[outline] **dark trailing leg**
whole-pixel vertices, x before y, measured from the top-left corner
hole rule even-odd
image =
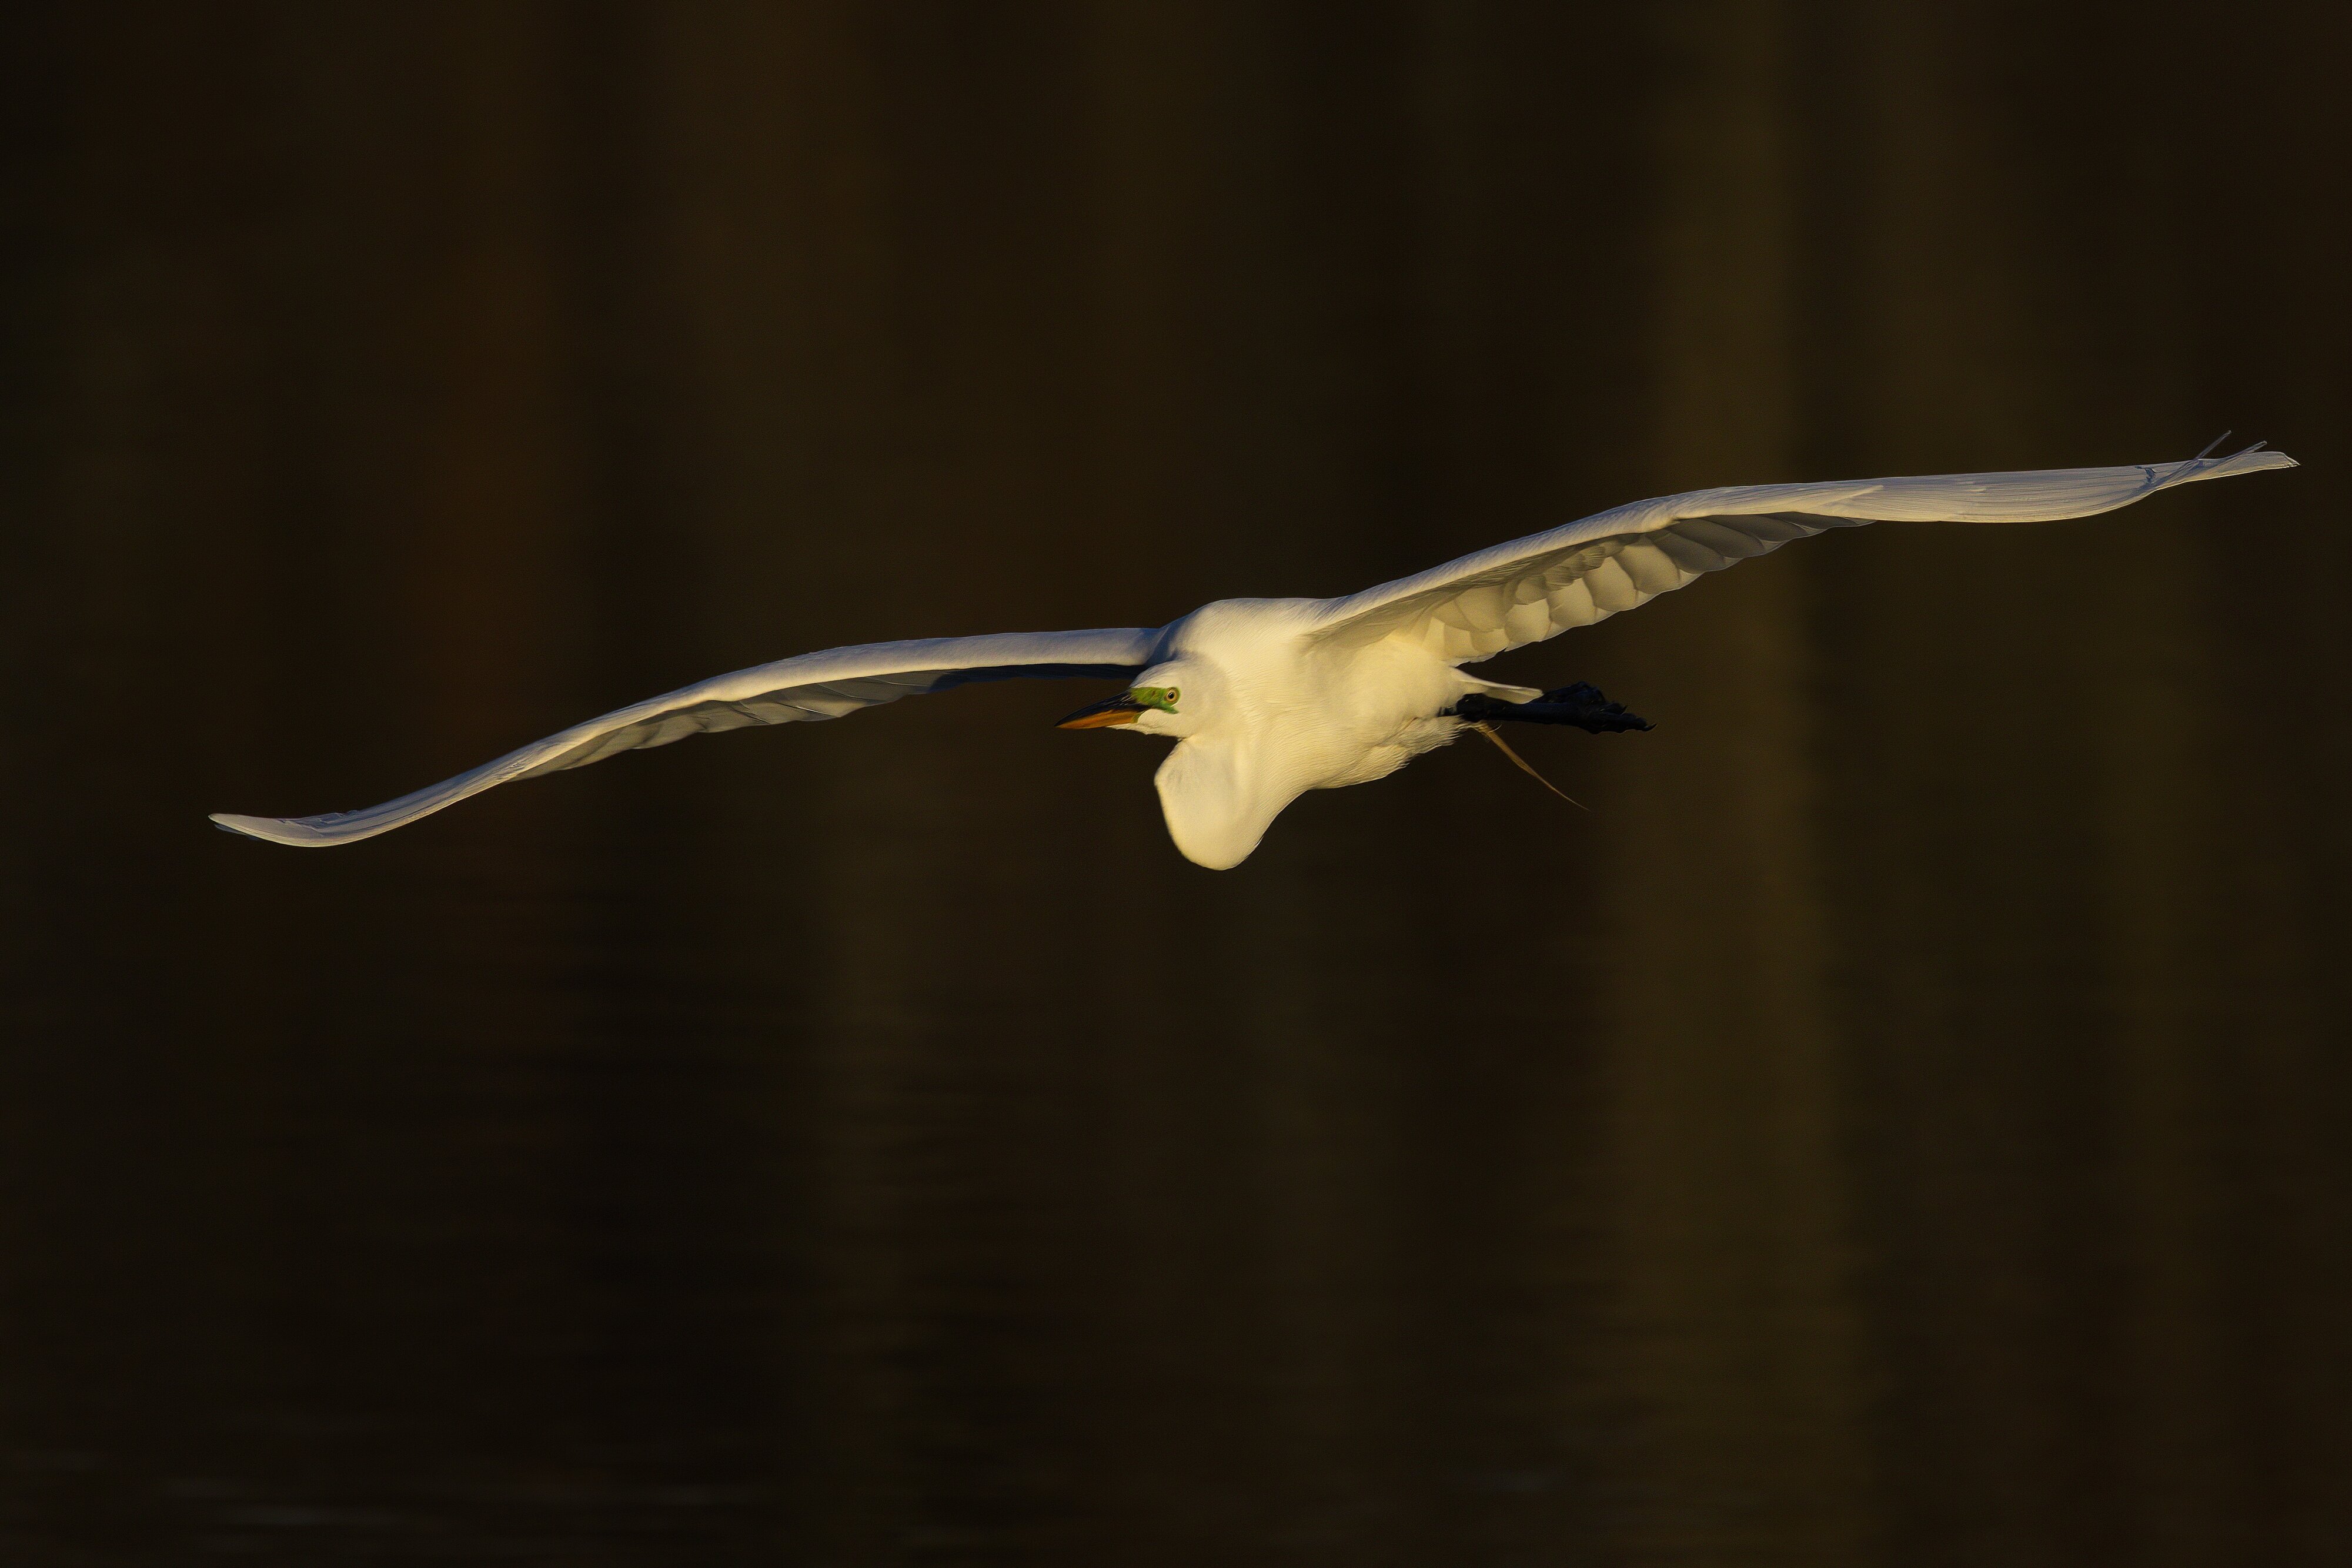
[[[1545,694],[1535,701],[1517,705],[1480,694],[1469,694],[1459,700],[1454,711],[1456,717],[1475,723],[1510,721],[1573,726],[1593,734],[1651,730],[1651,722],[1627,711],[1622,705],[1607,700],[1598,688],[1587,683],[1580,683]]]

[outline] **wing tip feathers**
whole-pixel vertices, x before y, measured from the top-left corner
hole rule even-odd
[[[2221,475],[2286,469],[2301,466],[2300,463],[2284,453],[2259,443],[2254,446],[2208,465],[2198,476],[2216,476]]]
[[[296,847],[325,847],[342,841],[325,833],[299,820],[266,818],[224,813],[211,813],[207,820],[225,831],[258,840]]]

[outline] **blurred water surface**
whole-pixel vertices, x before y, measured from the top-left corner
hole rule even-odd
[[[2346,630],[2345,15],[2336,6],[1978,8],[1680,4],[1617,12],[1470,3],[1350,6],[32,6],[5,23],[5,287],[0,308],[0,1556],[26,1565],[374,1560],[604,1563],[2291,1563],[2337,1561],[2352,1521]],[[1627,499],[1716,483],[2173,459],[2233,424],[2308,465],[2042,529],[1877,528],[1817,539],[1496,667],[1540,685],[1588,677],[1661,722],[1652,736],[1523,741],[1592,811],[1570,812],[1483,749],[1297,805],[1236,873],[1186,865],[1158,824],[1150,745],[1049,728],[1093,688],[992,685],[821,727],[727,736],[510,789],[348,852],[300,855],[212,832],[204,812],[331,810],[398,794],[593,713],[719,671],[845,641],[1165,620],[1212,596],[1345,591]]]

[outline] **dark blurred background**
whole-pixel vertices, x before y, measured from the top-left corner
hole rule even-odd
[[[372,1560],[578,1563],[2321,1563],[2352,1533],[2352,1187],[2347,716],[2345,6],[1451,4],[26,5],[0,24],[0,1559],[28,1565]],[[1568,810],[1481,747],[1296,806],[1240,871],[1202,873],[1169,846],[1149,782],[1158,748],[1049,727],[1094,687],[992,685],[816,727],[741,733],[501,790],[362,848],[303,855],[214,832],[205,812],[314,813],[397,795],[590,715],[720,671],[844,642],[1166,620],[1213,596],[1343,592],[1632,498],[1714,484],[2177,459],[2231,427],[2307,465],[2046,528],[1879,528],[1813,541],[1489,668],[1534,684],[1591,678],[1661,723],[1653,736],[1522,739],[1591,813]]]

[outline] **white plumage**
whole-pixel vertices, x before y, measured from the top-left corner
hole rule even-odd
[[[1307,790],[1370,781],[1453,739],[1465,726],[1451,711],[1471,693],[1521,702],[1541,694],[1477,679],[1459,667],[1601,620],[1721,568],[1827,529],[1890,519],[1998,523],[2051,520],[2108,512],[2179,484],[2295,465],[2285,455],[2255,448],[2231,457],[2134,466],[1719,488],[1640,502],[1502,545],[1343,599],[1220,600],[1162,627],[996,635],[865,645],[811,653],[728,674],[588,721],[445,782],[367,810],[294,819],[214,815],[223,828],[277,842],[312,847],[355,841],[405,824],[493,786],[715,730],[838,717],[856,709],[972,682],[1023,677],[1126,677],[1130,691],[1080,720],[1176,738],[1156,779],[1171,839],[1192,861],[1223,870],[1246,859],[1279,811]]]

